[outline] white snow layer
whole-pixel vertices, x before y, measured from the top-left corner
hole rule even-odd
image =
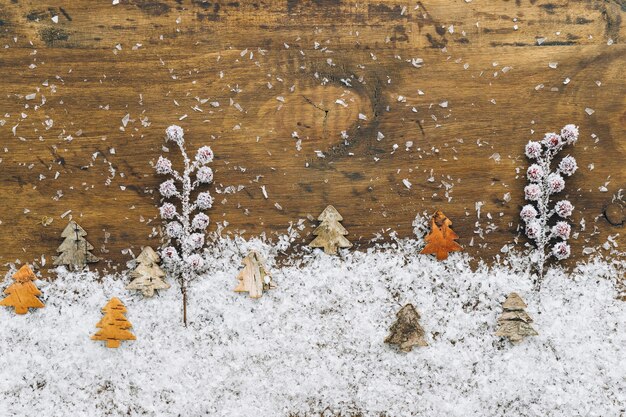
[[[550,270],[539,293],[532,291],[532,277],[519,267],[503,266],[470,268],[468,256],[456,253],[443,263],[414,253],[411,247],[346,253],[341,259],[316,252],[278,268],[265,244],[244,242],[242,251],[254,247],[267,255],[277,287],[258,301],[233,292],[242,254],[230,240],[213,256],[211,272],[191,285],[189,305],[190,326],[182,327],[180,292],[174,287],[149,300],[123,289],[129,278],[60,272],[55,282],[37,281],[46,307],[18,317],[8,308],[0,308],[0,410],[7,416],[45,415],[64,416],[247,416],[330,415],[336,413],[395,416],[623,416],[626,409],[626,303],[617,300],[616,278],[623,273],[624,262],[593,261],[579,265],[570,276],[557,269]],[[524,298],[538,334],[515,346],[494,336],[504,296],[515,290]],[[90,340],[105,304],[113,295],[125,302],[137,341],[123,342],[119,349],[107,349],[103,343]],[[383,342],[397,311],[406,303],[413,303],[420,313],[430,346],[403,353]]]

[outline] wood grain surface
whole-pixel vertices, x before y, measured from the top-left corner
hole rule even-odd
[[[208,143],[215,151],[215,207],[209,211],[213,229],[223,224],[223,233],[284,234],[291,223],[306,219],[301,244],[309,243],[317,215],[330,203],[341,212],[355,251],[367,247],[375,236],[411,237],[414,215],[442,209],[451,220],[465,250],[488,261],[517,237],[525,169],[524,144],[568,123],[580,125],[581,140],[568,151],[578,159],[580,170],[567,182],[565,194],[576,205],[573,247],[574,260],[585,259],[584,248],[606,254],[607,237],[623,245],[624,224],[612,226],[602,213],[626,185],[626,89],[624,79],[626,72],[626,1],[473,0],[376,1],[312,0],[257,1],[149,0],[92,1],[0,0],[0,193],[0,263],[45,261],[49,267],[70,211],[88,233],[101,269],[122,269],[130,256],[122,252],[129,247],[138,255],[141,245],[159,246],[158,179],[151,165],[162,152],[164,129],[171,124],[183,126],[191,150]]]

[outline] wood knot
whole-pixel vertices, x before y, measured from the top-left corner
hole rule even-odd
[[[611,225],[616,226],[621,226],[625,224],[626,218],[626,211],[624,207],[624,203],[620,201],[616,201],[608,204],[604,210],[604,215],[607,220]]]

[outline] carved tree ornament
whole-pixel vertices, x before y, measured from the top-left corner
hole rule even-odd
[[[343,219],[339,212],[331,205],[328,205],[318,218],[321,223],[313,232],[316,237],[309,245],[310,247],[317,248],[323,248],[325,253],[332,255],[337,255],[338,248],[351,248],[353,244],[344,237],[348,232],[340,223]]]
[[[431,231],[424,239],[427,243],[420,253],[423,254],[435,254],[438,260],[444,260],[448,258],[449,252],[462,250],[462,248],[456,241],[459,237],[450,227],[453,223],[438,209],[431,219]]]
[[[496,332],[496,336],[502,337],[506,337],[514,344],[520,343],[525,337],[539,335],[531,325],[533,321],[531,317],[524,311],[527,306],[517,293],[510,293],[502,305],[504,311],[498,319],[499,326]]]
[[[420,346],[424,347],[429,345],[425,339],[425,332],[419,322],[421,316],[412,304],[406,304],[397,314],[397,321],[391,326],[389,336],[385,339],[385,343],[397,345],[400,350],[404,352],[410,352],[416,346]]]
[[[59,254],[54,260],[53,265],[58,266],[64,265],[75,268],[76,270],[84,268],[89,263],[94,263],[101,260],[90,252],[94,248],[84,237],[88,234],[85,230],[71,219],[61,235],[65,239],[61,245],[56,249]]]
[[[14,283],[8,287],[3,291],[8,296],[0,301],[0,306],[14,307],[16,314],[22,315],[27,313],[29,308],[43,308],[44,305],[37,297],[42,294],[32,281],[38,279],[28,265],[23,265],[13,276]]]
[[[136,258],[137,266],[130,274],[132,280],[125,288],[129,290],[140,290],[145,297],[152,297],[156,290],[166,289],[170,288],[170,284],[164,281],[165,273],[159,266],[160,256],[149,246],[145,246],[140,255]]]
[[[116,348],[120,346],[120,341],[125,340],[136,340],[136,338],[129,330],[132,326],[123,314],[127,311],[123,303],[117,298],[112,298],[102,310],[104,317],[95,326],[101,329],[90,338],[94,340],[106,341],[106,347],[111,348]]]
[[[239,283],[234,290],[236,292],[248,292],[251,298],[260,298],[263,294],[263,292],[276,287],[274,283],[272,282],[270,273],[268,272],[261,255],[254,251],[251,251],[243,260],[244,267],[237,276]]]

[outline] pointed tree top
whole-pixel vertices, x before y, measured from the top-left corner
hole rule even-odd
[[[17,282],[25,283],[26,282],[31,281],[36,279],[36,277],[34,273],[30,267],[26,264],[25,264],[13,275],[13,279]]]
[[[508,295],[506,300],[502,305],[505,310],[513,311],[518,310],[524,310],[527,306],[525,303],[517,293],[513,292]]]
[[[123,303],[118,298],[114,297],[109,300],[109,301],[102,309],[102,311],[106,313],[107,312],[113,310],[118,310],[122,312],[126,312],[126,309]]]
[[[419,320],[421,317],[419,313],[411,303],[409,303],[402,307],[396,314],[397,317],[409,317],[413,318],[413,317]]]
[[[79,225],[73,220],[69,220],[68,224],[61,234],[62,237],[66,238],[73,237],[75,238],[77,234],[82,237],[87,235],[87,232]]]
[[[161,260],[160,259],[159,255],[149,246],[145,246],[140,254],[136,259],[137,262],[142,263],[157,263]]]
[[[319,214],[318,220],[323,222],[324,221],[343,221],[343,218],[337,210],[332,205],[328,205],[320,215]]]

